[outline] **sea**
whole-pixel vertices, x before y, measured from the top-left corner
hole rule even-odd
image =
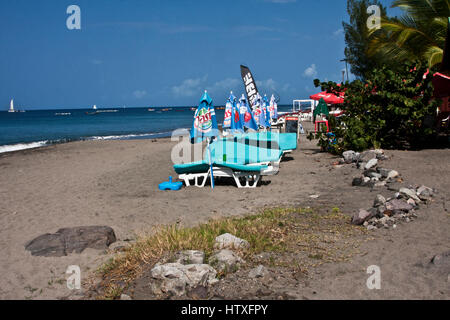
[[[150,139],[170,137],[175,129],[191,129],[194,113],[190,107],[165,107],[163,108],[120,108],[98,109],[96,114],[94,109],[68,109],[46,110],[28,110],[24,112],[10,113],[6,111],[0,111],[0,153],[40,147],[55,144],[83,140],[119,140]],[[215,107],[218,124],[222,123],[224,116],[224,107]],[[281,104],[278,108],[279,112],[288,112],[292,110],[292,106]]]

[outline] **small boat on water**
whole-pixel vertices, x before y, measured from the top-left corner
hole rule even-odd
[[[15,113],[22,112],[22,113],[26,111],[22,110],[18,110],[14,108],[14,103],[13,99],[11,99],[10,104],[10,108],[8,110],[9,113]]]
[[[67,116],[72,114],[69,112],[62,112],[60,113],[56,113],[53,115],[58,116]]]
[[[94,105],[92,109],[95,111],[91,112],[86,112],[86,115],[96,115],[102,113],[114,113],[119,111],[115,109],[109,110],[98,110],[96,105]]]
[[[150,112],[154,112],[156,110],[152,108],[149,108],[148,111]]]

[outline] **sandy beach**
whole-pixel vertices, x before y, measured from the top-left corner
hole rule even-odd
[[[320,153],[315,144],[302,137],[299,148],[283,161],[278,176],[265,177],[261,186],[255,189],[237,189],[233,184],[219,183],[213,193],[210,188],[185,188],[177,192],[158,192],[158,185],[171,175],[175,177],[170,157],[173,142],[168,139],[132,141],[83,141],[0,155],[0,266],[3,276],[0,280],[0,299],[55,299],[68,297],[72,294],[66,286],[66,270],[69,265],[79,265],[84,279],[103,262],[107,261],[112,255],[103,251],[89,249],[81,253],[58,258],[35,257],[23,248],[25,243],[42,234],[55,232],[62,227],[105,225],[113,228],[119,240],[133,240],[137,234],[150,231],[156,225],[178,223],[191,226],[215,217],[249,214],[263,207],[296,206],[329,208],[338,207],[350,217],[355,210],[370,207],[376,194],[365,188],[352,187],[351,182],[356,170],[349,166],[337,167],[332,165],[338,158],[328,154]],[[439,191],[431,205],[421,207],[420,217],[412,223],[399,226],[396,230],[380,230],[373,234],[374,240],[362,245],[367,254],[355,257],[350,263],[322,265],[313,275],[308,287],[296,288],[296,298],[324,299],[450,299],[449,280],[445,274],[431,272],[423,266],[434,256],[450,250],[450,207],[449,150],[425,150],[416,152],[406,151],[385,151],[390,158],[384,165],[399,170],[406,183],[424,184]],[[367,265],[381,265],[384,283],[382,290],[368,291],[365,285]]]

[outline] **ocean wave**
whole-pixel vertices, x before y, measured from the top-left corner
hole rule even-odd
[[[17,144],[7,145],[0,146],[0,153],[3,153],[16,151],[30,149],[36,148],[43,147],[48,145],[48,140],[44,141],[41,141],[29,143],[21,143]]]
[[[88,140],[121,140],[142,139],[150,138],[163,137],[169,137],[173,131],[169,131],[167,132],[150,133],[138,134],[114,135],[106,136],[93,136],[86,139]]]

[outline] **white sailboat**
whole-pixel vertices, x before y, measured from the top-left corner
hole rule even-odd
[[[12,98],[10,102],[10,107],[8,111],[8,112],[12,113],[17,111],[14,110],[14,103]]]

